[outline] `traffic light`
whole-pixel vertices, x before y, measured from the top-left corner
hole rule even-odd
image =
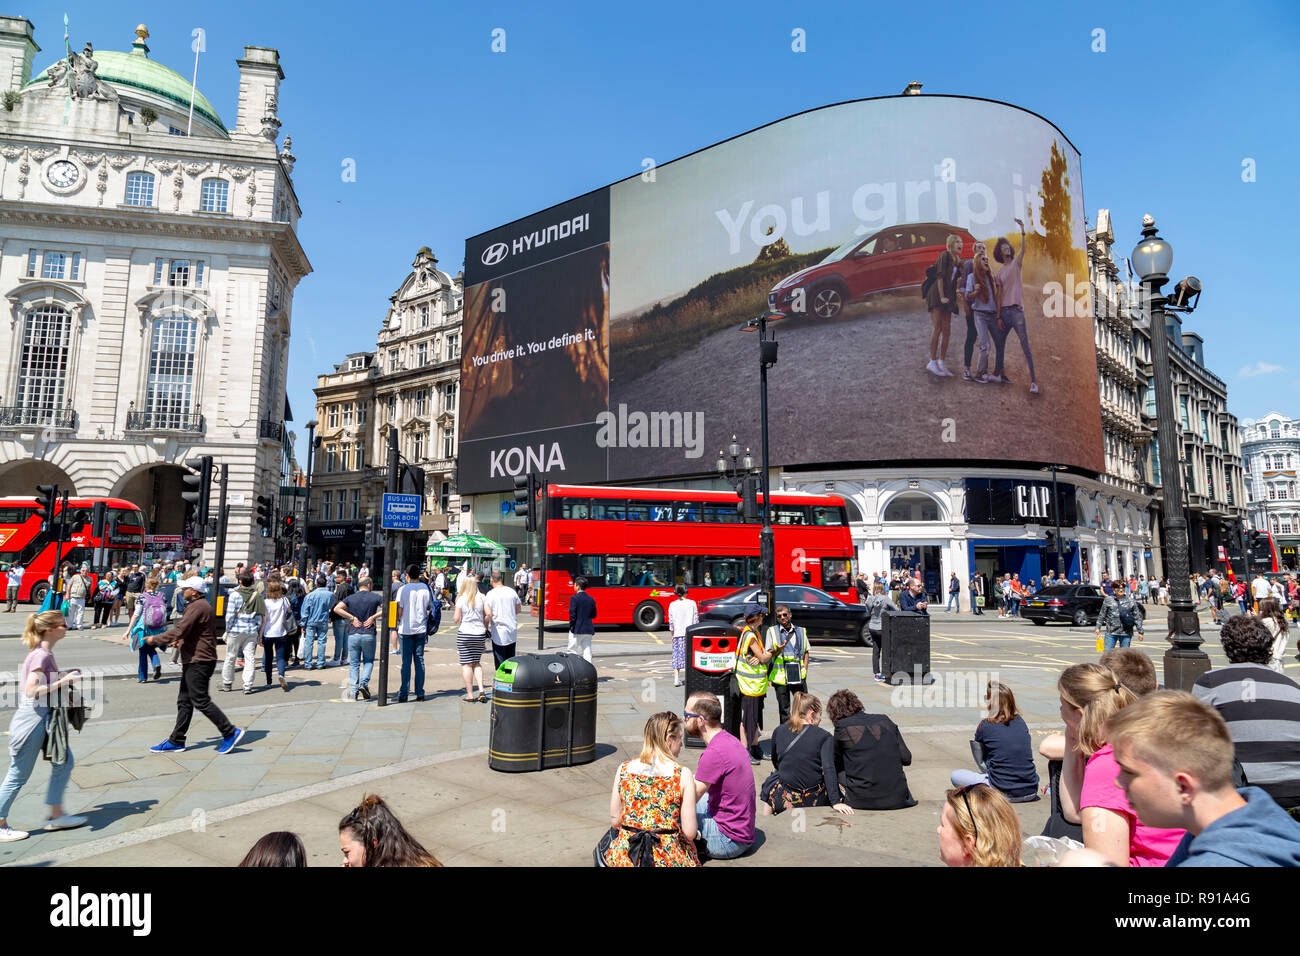
[[[209,455],[185,460],[185,466],[192,471],[183,476],[183,483],[194,490],[182,491],[182,499],[195,505],[194,526],[205,531],[208,523],[208,516],[213,465],[213,457]]]
[[[257,495],[257,524],[263,529],[261,533],[264,537],[269,535],[273,520],[272,515],[272,501],[270,497],[265,495]]]
[[[532,471],[526,474],[514,477],[514,511],[516,515],[524,518],[526,531],[532,533],[537,530],[538,522],[538,505],[537,501],[540,484],[539,476]]]
[[[422,467],[407,464],[402,466],[401,472],[399,492],[405,493],[409,484],[412,492],[419,495],[421,499],[421,508],[423,512],[423,500],[425,493],[425,474]]]
[[[760,518],[757,499],[758,479],[757,475],[746,475],[742,478],[738,492],[740,499],[735,508],[745,523],[757,523]]]
[[[56,484],[37,485],[38,502],[35,514],[42,523],[41,527],[42,531],[48,530],[51,524],[58,490]]]
[[[296,527],[296,520],[294,514],[286,514],[282,520],[282,537],[286,539],[292,538]]]
[[[99,501],[94,503],[92,510],[92,538],[101,539],[105,536],[105,531],[107,512],[107,505],[104,501]]]
[[[1248,532],[1247,539],[1247,549],[1253,551],[1258,547],[1261,539],[1261,533],[1257,530],[1252,530]]]

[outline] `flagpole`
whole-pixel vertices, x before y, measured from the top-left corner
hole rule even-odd
[[[192,123],[196,90],[198,61],[199,57],[200,44],[195,42],[195,58],[192,82],[191,96],[190,100],[186,136],[190,136],[192,132]]]
[[[65,109],[62,121],[62,125],[68,125],[69,119],[73,78],[72,68],[73,64],[69,40],[69,19],[66,11],[63,18],[65,29],[64,37],[66,56],[66,77],[68,90],[65,100]]]

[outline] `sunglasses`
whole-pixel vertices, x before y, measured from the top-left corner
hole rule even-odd
[[[974,831],[974,837],[978,842],[978,826],[969,800],[968,793],[976,787],[984,785],[982,784],[972,784],[961,788],[956,792],[961,796],[971,820]]]
[[[698,718],[703,719],[702,715],[696,713],[688,712],[684,711],[682,715],[684,720],[692,718]]]

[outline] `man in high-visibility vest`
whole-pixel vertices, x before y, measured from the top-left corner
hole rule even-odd
[[[745,606],[744,616],[746,623],[740,634],[734,673],[741,697],[741,743],[748,749],[752,764],[760,764],[762,756],[758,743],[758,723],[769,682],[768,667],[772,655],[768,653],[758,632],[763,616],[761,608],[755,602]]]
[[[780,722],[785,723],[789,718],[791,693],[800,691],[807,693],[807,667],[809,656],[809,645],[805,629],[793,624],[790,609],[784,605],[777,605],[776,610],[777,623],[767,629],[765,636],[765,648],[771,655],[769,681],[776,693]],[[790,681],[796,666],[798,670],[798,681]]]

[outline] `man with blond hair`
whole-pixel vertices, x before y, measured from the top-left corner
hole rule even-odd
[[[1249,786],[1237,790],[1232,786],[1233,741],[1225,721],[1214,708],[1186,692],[1160,691],[1146,696],[1111,716],[1105,730],[1121,772],[1116,781],[1139,819],[1149,827],[1186,829],[1187,833],[1165,865],[1206,867],[1237,866],[1300,866],[1300,824],[1283,811],[1263,789]]]

